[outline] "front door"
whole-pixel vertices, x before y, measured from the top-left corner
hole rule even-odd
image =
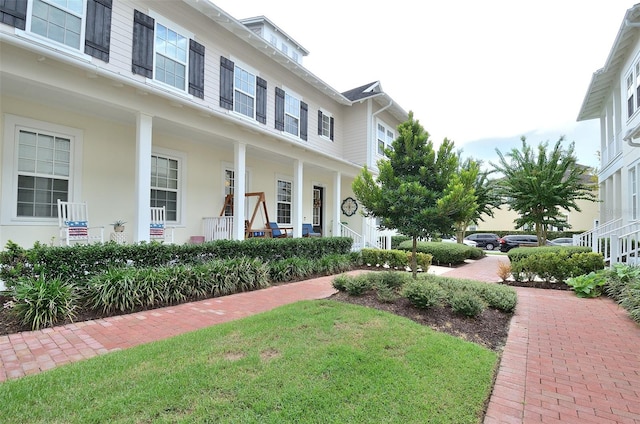
[[[324,188],[320,186],[313,186],[313,199],[312,214],[313,218],[312,223],[314,232],[318,233],[323,234],[323,214],[324,192]]]

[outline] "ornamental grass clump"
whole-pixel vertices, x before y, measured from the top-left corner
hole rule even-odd
[[[34,330],[52,326],[61,321],[74,319],[78,296],[72,285],[58,278],[47,280],[42,273],[37,279],[24,278],[19,281],[10,291],[15,301],[12,311],[16,314],[24,325],[28,325]]]

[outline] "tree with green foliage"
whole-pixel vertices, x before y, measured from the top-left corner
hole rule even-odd
[[[387,229],[395,229],[413,239],[413,248],[412,271],[415,279],[417,267],[416,260],[417,238],[426,237],[438,232],[447,232],[451,227],[453,221],[437,205],[438,199],[442,198],[452,176],[457,171],[458,161],[452,141],[445,139],[436,151],[428,134],[410,111],[408,120],[398,126],[398,137],[393,141],[392,147],[384,150],[387,158],[378,161],[378,176],[376,177],[365,167],[355,179],[352,185],[354,193],[364,207],[367,215],[379,218],[381,227]]]
[[[588,168],[577,164],[577,159],[574,153],[575,144],[571,143],[566,150],[561,147],[565,137],[561,137],[549,152],[547,142],[539,144],[537,150],[528,145],[523,135],[521,151],[515,148],[505,155],[496,149],[499,159],[499,165],[492,164],[497,171],[504,176],[499,181],[499,192],[511,210],[515,211],[520,215],[514,222],[518,228],[529,224],[535,227],[539,245],[546,245],[548,228],[554,226],[571,227],[564,218],[561,211],[581,210],[576,202],[580,200],[597,201],[593,183],[591,183],[588,174]]]
[[[459,168],[458,172],[453,174],[445,190],[444,196],[437,200],[437,206],[448,216],[452,219],[457,242],[462,243],[466,229],[478,210],[478,204],[474,184],[478,176],[479,168],[476,162],[468,160]]]

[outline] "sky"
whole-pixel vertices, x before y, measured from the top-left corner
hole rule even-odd
[[[599,147],[599,123],[595,120],[578,123],[576,120],[593,73],[603,67],[627,9],[633,6],[633,1],[609,0],[468,0],[446,1],[439,0],[375,2],[360,0],[327,0],[311,3],[294,0],[211,0],[236,19],[264,15],[310,52],[303,60],[304,67],[327,84],[340,92],[374,81],[380,81],[384,91],[406,111],[412,111],[436,145],[447,137],[463,150],[463,155],[495,162],[495,148],[505,153],[520,145],[523,134],[532,145],[547,141],[552,145],[561,135],[575,144],[579,163],[596,167]]]

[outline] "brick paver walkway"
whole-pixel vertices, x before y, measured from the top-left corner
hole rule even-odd
[[[484,422],[485,424],[506,423],[589,423],[608,424],[619,423],[640,424],[640,327],[629,318],[626,311],[606,297],[595,299],[579,299],[572,292],[564,291],[518,288],[518,303],[503,353],[499,370]],[[497,274],[497,261],[507,259],[503,257],[489,256],[479,261],[453,270],[443,275],[487,281],[499,281]]]
[[[627,313],[608,298],[580,299],[570,292],[517,288],[519,301],[512,323],[484,423],[621,423],[640,424],[640,327],[628,318]],[[0,381],[36,373],[63,364],[160,339],[272,309],[298,300],[325,298],[332,294],[331,276],[272,287],[266,289],[117,317],[0,337]],[[499,281],[496,271],[498,260],[507,261],[505,257],[489,256],[483,259],[444,273],[448,276],[491,282]]]

